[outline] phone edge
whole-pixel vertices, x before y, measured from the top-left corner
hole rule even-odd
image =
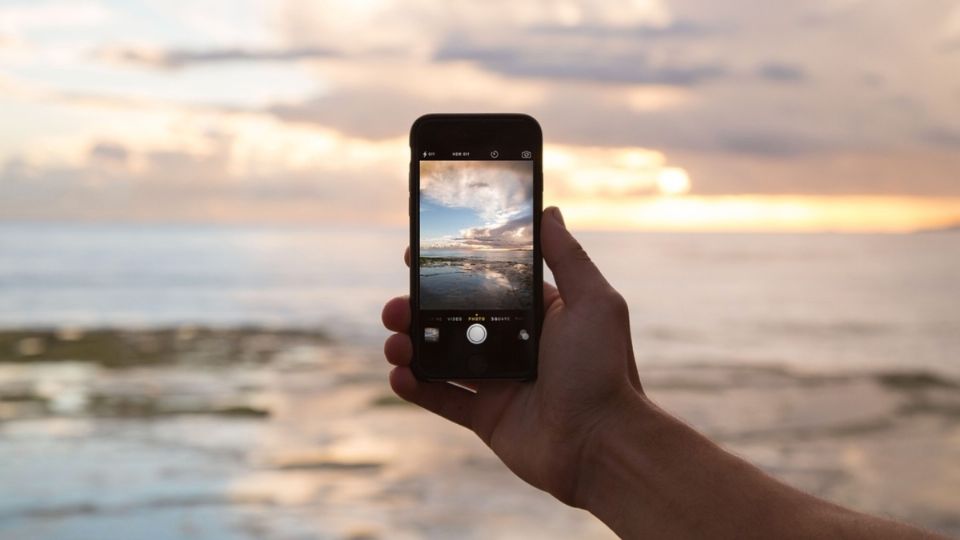
[[[410,264],[409,269],[409,291],[410,323],[407,330],[412,346],[411,371],[418,380],[434,382],[451,380],[448,376],[434,376],[423,371],[418,360],[419,347],[413,331],[419,318],[416,307],[419,294],[418,264],[419,254],[419,216],[417,204],[419,200],[419,174],[414,169],[417,163],[413,151],[419,141],[422,125],[432,120],[455,119],[522,119],[536,128],[536,158],[534,162],[534,205],[533,228],[534,260],[534,315],[535,357],[526,372],[513,376],[455,376],[459,380],[499,380],[532,381],[538,377],[540,342],[544,316],[543,299],[543,262],[540,232],[543,208],[543,135],[542,126],[533,116],[523,113],[430,113],[419,116],[411,125],[409,138],[408,209]]]

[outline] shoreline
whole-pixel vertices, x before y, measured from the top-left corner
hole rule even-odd
[[[36,371],[29,379],[41,380],[57,366],[84,366],[81,370],[95,369],[105,374],[130,370],[159,370],[186,375],[209,371],[286,370],[291,363],[308,367],[320,362],[336,374],[345,369],[354,375],[342,382],[347,385],[358,381],[378,381],[387,373],[377,351],[368,346],[343,344],[322,330],[282,329],[248,325],[233,327],[181,325],[146,329],[106,327],[85,329],[73,327],[58,328],[0,329],[0,402],[32,401],[35,397],[20,381],[10,386],[10,376],[2,375],[12,369]],[[800,370],[783,364],[715,363],[643,363],[639,365],[645,390],[651,394],[716,395],[733,392],[771,392],[769,399],[776,399],[776,389],[787,387],[827,393],[847,387],[867,386],[880,391],[899,404],[893,414],[930,414],[960,421],[960,377],[930,369],[893,369],[887,368],[838,370],[829,372]],[[339,355],[364,357],[365,361],[347,366],[332,365],[331,357]],[[392,395],[388,392],[377,398],[379,403],[393,403]]]
[[[110,367],[191,364],[230,364],[251,362],[266,364],[285,350],[305,346],[312,347],[345,346],[344,340],[323,329],[291,326],[273,326],[260,324],[220,325],[184,323],[175,325],[144,326],[44,325],[16,327],[0,327],[0,364],[24,364],[36,362],[84,362]],[[929,367],[899,368],[886,366],[842,368],[831,370],[799,368],[778,362],[726,362],[690,360],[673,362],[661,361],[639,362],[640,369],[653,372],[672,371],[740,372],[773,373],[812,384],[816,382],[870,378],[893,387],[939,387],[960,388],[960,377],[954,372]],[[211,342],[231,346],[211,348]],[[373,347],[363,342],[358,348]]]
[[[230,364],[238,361],[264,363],[283,350],[302,345],[328,345],[334,341],[325,331],[288,328],[283,329],[252,326],[219,327],[191,325],[178,325],[158,328],[81,327],[73,326],[0,329],[0,363],[17,363],[70,361],[94,363],[108,367],[125,367],[145,365],[202,364]]]

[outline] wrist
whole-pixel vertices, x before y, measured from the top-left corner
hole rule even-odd
[[[823,501],[783,484],[741,459],[725,451],[691,428],[662,410],[641,394],[633,394],[598,422],[585,443],[579,463],[572,504],[592,513],[622,538],[698,537],[791,537],[808,538],[842,536],[856,538],[896,537],[901,538],[932,538],[936,536],[905,525],[857,513]]]
[[[726,452],[685,424],[668,414],[642,395],[638,395],[596,430],[581,460],[576,505],[590,512],[622,537],[725,536],[742,534],[746,531],[783,531],[783,516],[799,516],[813,499],[776,481],[744,461]]]
[[[656,443],[659,438],[657,434],[666,428],[668,416],[643,395],[637,394],[627,399],[595,426],[583,449],[578,469],[578,478],[573,505],[589,512],[611,527],[614,531],[619,532],[618,523],[629,508],[629,501],[638,495],[637,490],[642,489],[643,481],[636,478],[650,467],[643,446]]]
[[[596,514],[591,508],[600,506],[603,495],[617,477],[617,468],[621,465],[624,451],[632,437],[625,431],[656,430],[656,424],[660,422],[660,411],[642,394],[632,394],[610,407],[597,423],[584,444],[577,469],[577,484],[573,505]]]

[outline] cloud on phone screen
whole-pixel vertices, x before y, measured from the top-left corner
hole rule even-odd
[[[527,161],[426,161],[421,163],[421,220],[433,234],[424,239],[424,244],[434,247],[477,249],[528,249],[532,242],[532,163]]]

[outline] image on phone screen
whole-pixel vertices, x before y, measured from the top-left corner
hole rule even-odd
[[[533,162],[528,161],[420,161],[420,236],[419,257],[420,309],[427,311],[464,310],[514,312],[531,308],[533,299]]]

